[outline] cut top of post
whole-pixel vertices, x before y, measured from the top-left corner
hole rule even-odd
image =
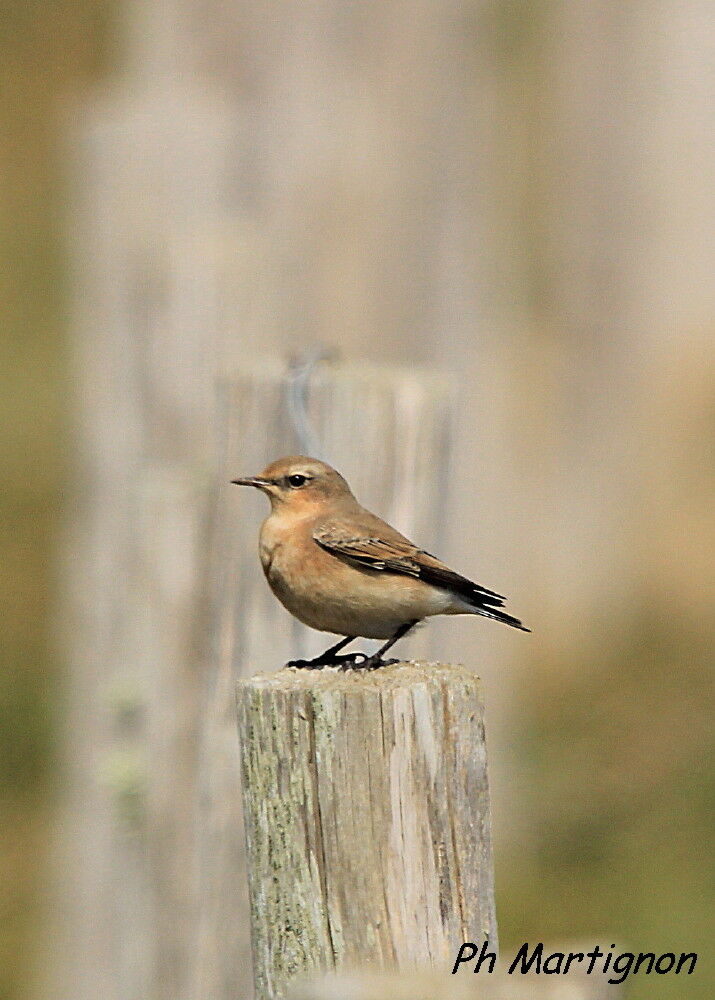
[[[326,667],[316,670],[286,667],[274,674],[260,674],[239,681],[239,688],[268,689],[273,690],[323,692],[332,691],[336,692],[391,691],[401,688],[411,688],[414,684],[424,683],[442,686],[446,683],[464,685],[481,699],[481,681],[477,675],[462,665],[455,665],[426,661],[402,661],[373,670],[362,670],[358,668],[345,670],[334,667]]]

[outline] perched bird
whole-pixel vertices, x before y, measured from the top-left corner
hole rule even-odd
[[[312,628],[345,637],[314,660],[293,660],[289,665],[314,668],[329,664],[353,665],[368,669],[384,665],[383,654],[422,619],[439,614],[478,614],[529,632],[518,619],[501,610],[505,598],[465,578],[416,545],[358,503],[345,479],[329,465],[312,458],[297,456],[276,460],[258,476],[232,480],[234,484],[256,487],[268,496],[272,510],[260,529],[259,552],[263,569],[273,593],[293,616]],[[340,650],[357,637],[388,640],[371,658],[362,653],[338,655]]]

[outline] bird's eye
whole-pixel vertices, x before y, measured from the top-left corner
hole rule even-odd
[[[305,485],[308,480],[307,476],[300,474],[293,474],[288,477],[288,481],[289,485],[293,488],[299,488]]]

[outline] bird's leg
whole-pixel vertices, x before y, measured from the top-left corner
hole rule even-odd
[[[383,660],[383,654],[389,650],[397,641],[403,637],[413,628],[418,624],[419,620],[411,620],[400,626],[392,637],[374,654],[358,665],[359,669],[375,669],[379,667],[399,662],[399,660],[394,658],[387,660]]]
[[[354,640],[355,636],[347,636],[315,658],[311,660],[305,660],[301,659],[289,661],[286,666],[308,669],[316,669],[322,666],[349,663],[355,665],[358,657],[367,658],[364,653],[355,653],[342,656],[337,655],[342,648]]]

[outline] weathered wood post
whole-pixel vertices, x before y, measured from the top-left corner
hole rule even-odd
[[[448,964],[463,941],[496,941],[489,799],[480,679],[463,667],[424,662],[403,662],[371,672],[307,671],[287,669],[238,682],[238,710],[256,1000],[278,1000],[295,978],[309,971],[373,964],[388,968]]]
[[[298,983],[290,990],[288,1000],[389,1000],[526,1000],[619,1000],[623,995],[623,986],[609,984],[606,977],[594,978],[576,970],[566,981],[560,981],[558,976],[542,975],[531,972],[525,975],[509,975],[503,968],[491,973],[472,975],[469,971],[455,976],[423,969],[408,970],[403,973],[367,972],[335,973]]]

